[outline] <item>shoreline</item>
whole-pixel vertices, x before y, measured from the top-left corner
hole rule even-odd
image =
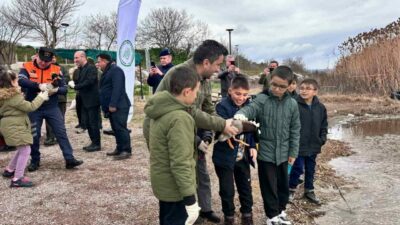
[[[316,195],[320,198],[323,205],[319,206],[313,204],[302,198],[302,185],[299,185],[301,189],[296,191],[294,204],[288,204],[288,213],[296,224],[317,224],[316,219],[325,215],[326,205],[332,202],[345,201],[341,195],[343,193],[346,200],[346,194],[359,188],[359,183],[350,176],[341,175],[329,164],[333,160],[342,157],[348,157],[356,153],[351,148],[349,143],[345,141],[339,140],[328,139],[327,143],[322,149],[322,153],[318,156],[315,182],[316,188]],[[328,118],[330,118],[330,127],[343,122],[343,119],[346,124],[355,124],[370,120],[384,120],[395,117],[400,113],[400,101],[393,100],[388,98],[350,96],[336,95],[322,95],[320,99],[326,105],[328,112]],[[346,208],[350,213],[352,209]],[[338,188],[340,189],[340,194]]]

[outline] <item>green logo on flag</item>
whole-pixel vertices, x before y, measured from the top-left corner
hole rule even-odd
[[[127,66],[131,66],[132,63],[134,59],[134,49],[133,45],[129,40],[125,40],[121,45],[119,51],[119,59],[122,65]]]

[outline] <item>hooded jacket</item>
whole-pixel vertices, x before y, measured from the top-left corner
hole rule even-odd
[[[218,116],[213,116],[209,115],[215,113],[215,109],[213,104],[211,100],[211,86],[210,81],[202,79],[201,82],[201,90],[197,94],[196,102],[195,103],[196,107],[191,110],[191,114],[195,121],[197,127],[203,129],[219,131],[223,131],[225,127],[225,120]],[[190,69],[193,74],[199,75],[196,70],[196,66],[192,58],[185,62],[176,66],[172,67],[164,77],[157,88],[157,92],[164,91],[170,91],[170,80],[172,75],[176,73],[176,70],[181,67],[185,67]],[[145,117],[143,124],[143,133],[147,143],[148,142],[150,129],[149,128],[149,118]]]
[[[327,131],[328,125],[327,118],[327,114],[325,106],[319,101],[318,97],[314,97],[310,106],[306,104],[304,100],[301,96],[297,96],[297,100],[299,109],[301,125],[300,136],[300,141],[299,156],[310,156],[321,152],[321,146],[324,145],[327,139]]]
[[[11,88],[0,88],[0,132],[3,136],[7,145],[12,146],[18,146],[31,144],[33,143],[33,139],[31,131],[30,121],[27,113],[34,111],[40,107],[44,101],[41,97],[37,96],[32,102],[26,101],[19,88],[13,87]]]
[[[243,114],[250,120],[255,120],[260,123],[260,128],[261,134],[259,135],[260,145],[257,159],[268,163],[269,162],[279,165],[284,162],[288,161],[288,157],[297,158],[299,149],[300,129],[300,123],[298,107],[296,102],[287,91],[281,99],[275,96],[268,90],[267,90],[262,93],[257,95],[253,102],[239,110],[236,114]]]
[[[160,201],[173,202],[182,201],[184,197],[193,196],[196,192],[196,172],[195,168],[196,164],[195,137],[195,124],[194,120],[190,114],[192,108],[180,102],[166,90],[155,94],[147,103],[144,110],[147,116],[151,119],[150,124],[149,144],[150,156],[150,175],[153,193]]]

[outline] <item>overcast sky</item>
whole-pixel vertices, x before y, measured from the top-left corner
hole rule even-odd
[[[239,51],[252,60],[258,62],[273,58],[279,61],[289,57],[302,57],[308,69],[324,69],[333,66],[338,55],[337,46],[349,37],[376,27],[382,27],[400,18],[400,1],[396,0],[389,1],[381,0],[336,0],[332,1],[314,0],[224,0],[143,0],[139,15],[139,20],[144,18],[151,9],[162,7],[170,7],[178,9],[184,9],[195,18],[208,24],[212,34],[211,38],[218,40],[224,39],[228,41],[228,33],[225,28],[231,28],[235,29],[232,33],[232,46],[239,45]],[[104,12],[117,9],[118,0],[101,1],[97,0],[85,0],[83,5],[79,11],[80,15],[87,15],[91,13]],[[9,2],[13,0],[5,0]]]

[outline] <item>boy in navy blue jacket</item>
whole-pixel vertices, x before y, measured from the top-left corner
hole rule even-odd
[[[252,133],[243,133],[236,136],[236,138],[244,142],[250,146],[247,146],[234,140],[231,138],[224,142],[218,142],[214,145],[214,149],[212,158],[219,181],[221,202],[225,220],[223,224],[234,224],[234,215],[235,211],[234,198],[234,183],[235,181],[239,196],[241,206],[240,210],[242,214],[242,224],[249,225],[253,225],[252,212],[252,207],[253,203],[251,187],[250,170],[250,163],[254,168],[254,161],[257,157],[257,153],[255,145],[254,137]],[[221,100],[221,102],[217,104],[216,109],[218,115],[225,119],[232,118],[240,108],[249,103],[249,83],[245,76],[238,74],[232,81],[228,93],[229,95]]]
[[[321,204],[314,192],[314,178],[317,154],[321,153],[321,148],[325,143],[327,139],[327,129],[328,125],[327,120],[327,114],[325,106],[319,101],[317,95],[319,86],[316,80],[312,79],[305,79],[300,84],[300,92],[297,98],[300,116],[301,125],[299,154],[292,168],[289,181],[289,185],[290,191],[289,200],[293,202],[294,194],[299,183],[299,178],[302,173],[304,167],[305,174],[304,193],[304,197],[314,204]]]

